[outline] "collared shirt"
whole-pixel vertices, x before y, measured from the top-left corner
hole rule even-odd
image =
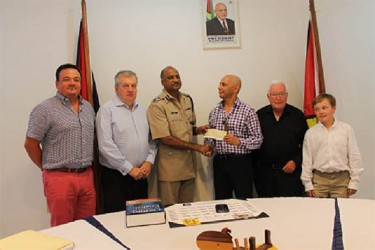
[[[224,130],[227,128],[228,132],[239,138],[241,143],[239,146],[235,145],[231,145],[222,140],[209,139],[205,138],[205,143],[209,143],[214,146],[216,154],[249,154],[251,151],[260,147],[263,139],[260,126],[259,121],[254,109],[249,105],[242,102],[237,98],[231,110],[227,115],[224,109],[223,102],[221,102],[209,113],[209,126],[214,129]]]
[[[158,139],[170,136],[173,136],[187,142],[193,142],[193,128],[195,125],[196,121],[192,98],[188,95],[180,92],[179,99],[172,97],[164,88],[162,93],[153,100],[148,109],[147,114],[153,139]],[[159,180],[164,181],[178,181],[190,179],[196,177],[196,168],[195,151],[189,150],[179,149],[160,143],[157,157],[158,175]]]
[[[302,148],[304,136],[308,128],[306,120],[302,111],[291,105],[287,104],[286,105],[283,112],[278,121],[276,119],[271,105],[268,105],[258,110],[257,112],[261,127],[263,137],[263,141],[260,149],[255,151],[256,160],[264,164],[279,164],[283,165],[287,162],[291,160],[295,161],[296,166],[300,168],[302,163]]]
[[[131,168],[135,166],[139,166],[146,161],[153,164],[157,150],[157,145],[155,141],[151,140],[147,119],[146,110],[137,103],[134,103],[132,110],[116,96],[112,100],[101,106],[97,114],[96,123],[99,152],[99,160],[100,164],[112,169],[116,169],[124,175],[130,172]]]
[[[49,98],[35,107],[31,112],[26,136],[37,140],[41,142],[42,150],[42,164],[44,169],[52,169],[64,167],[75,168],[87,167],[92,165],[93,157],[94,127],[95,113],[90,103],[79,97],[79,114],[74,110],[69,100],[57,92],[56,96]]]
[[[360,176],[363,170],[361,157],[352,127],[348,124],[335,120],[334,123],[330,129],[328,129],[320,122],[315,126],[310,128],[306,133],[303,146],[303,159],[301,179],[305,186],[305,190],[308,191],[314,189],[312,182],[313,172],[314,169],[322,172],[329,173],[348,170],[350,174],[350,180],[348,188],[358,190],[359,186]]]

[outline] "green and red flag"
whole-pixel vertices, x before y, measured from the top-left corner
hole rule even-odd
[[[215,17],[215,13],[213,7],[213,2],[211,0],[207,0],[206,11],[206,20],[208,21],[214,18]]]
[[[316,52],[313,33],[311,25],[311,20],[308,25],[307,46],[306,50],[305,73],[304,97],[304,114],[306,118],[309,127],[311,127],[317,123],[314,110],[312,106],[312,102],[317,95],[317,92],[319,80],[318,81],[319,76],[317,72]]]
[[[93,74],[91,70],[89,50],[88,34],[87,23],[86,6],[84,0],[82,0],[82,18],[80,24],[79,36],[78,40],[77,53],[77,59],[76,64],[81,71],[81,95],[84,99],[89,101],[92,105],[96,113],[99,108],[99,98],[97,92],[96,85]]]
[[[309,127],[314,126],[317,122],[314,111],[312,106],[312,102],[317,95],[320,94],[325,93],[325,85],[324,76],[320,46],[318,28],[315,7],[314,0],[309,0],[309,5],[311,14],[311,18],[309,22],[308,30],[308,34],[306,54],[305,76],[304,97],[304,113]]]

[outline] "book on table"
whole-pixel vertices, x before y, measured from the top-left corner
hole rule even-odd
[[[54,236],[44,233],[31,230],[27,230],[7,237],[0,240],[0,249],[3,250],[29,249],[42,250],[69,250],[74,249],[75,246],[73,241]]]
[[[166,221],[164,208],[160,199],[156,198],[150,198],[146,199],[131,200],[126,202],[126,226],[129,227],[141,226],[161,224],[165,223]]]

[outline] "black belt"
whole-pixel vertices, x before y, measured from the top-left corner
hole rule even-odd
[[[268,165],[270,166],[270,167],[275,170],[280,169],[282,169],[285,165],[285,163],[273,163]]]
[[[247,157],[251,154],[250,153],[246,154],[237,154],[231,153],[229,154],[216,154],[215,157],[222,159],[229,159],[238,158]]]
[[[61,172],[70,173],[82,173],[86,171],[89,167],[79,168],[69,168],[64,167],[60,168],[52,169],[48,169],[46,170],[53,171]]]

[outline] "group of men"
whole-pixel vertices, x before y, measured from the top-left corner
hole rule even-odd
[[[56,71],[56,95],[36,106],[31,113],[25,143],[25,147],[31,159],[43,172],[44,191],[51,214],[51,225],[55,226],[88,216],[94,215],[96,211],[96,194],[92,172],[94,132],[96,126],[98,144],[104,212],[112,212],[124,210],[126,200],[148,198],[148,184],[147,179],[155,163],[157,167],[158,194],[164,205],[193,202],[194,198],[196,174],[196,151],[207,157],[213,156],[215,199],[239,198],[244,199],[253,197],[253,179],[259,197],[302,196],[304,192],[301,180],[302,147],[307,125],[303,112],[287,103],[288,92],[283,82],[271,82],[267,95],[270,104],[256,112],[251,106],[241,101],[238,97],[241,87],[241,79],[235,75],[226,75],[220,79],[218,90],[221,101],[209,114],[209,124],[196,127],[196,117],[192,98],[187,94],[180,92],[182,83],[179,71],[170,65],[163,69],[160,75],[163,90],[151,103],[147,109],[141,106],[137,101],[138,76],[133,71],[125,70],[118,72],[115,77],[115,95],[113,99],[101,106],[96,116],[91,105],[80,96],[81,72],[74,64],[63,64]],[[225,131],[223,138],[205,138],[203,145],[195,143],[194,136],[206,133],[209,128]],[[315,189],[308,171],[305,180],[310,191]],[[351,194],[359,187],[354,185]],[[312,197],[317,193],[306,192]],[[312,172],[317,167],[310,167]]]

